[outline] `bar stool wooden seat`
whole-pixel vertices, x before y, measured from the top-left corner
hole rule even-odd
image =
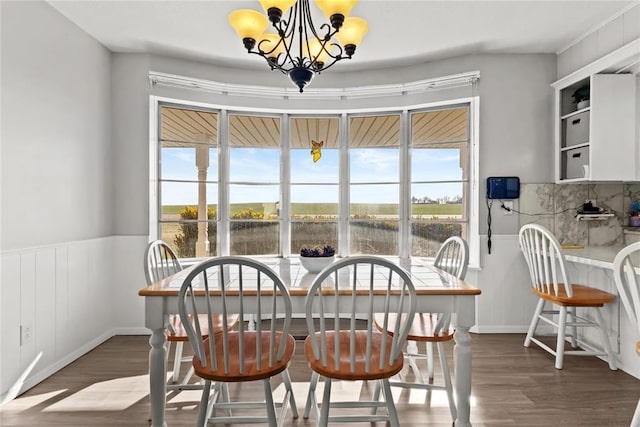
[[[615,296],[607,292],[583,285],[572,283],[565,267],[565,258],[558,241],[552,233],[544,227],[537,224],[528,224],[521,227],[519,234],[520,247],[529,268],[532,292],[539,298],[524,344],[528,348],[532,342],[551,354],[555,356],[555,369],[563,369],[564,355],[591,356],[605,356],[611,370],[616,370],[615,360],[605,328],[605,324],[600,308],[615,300]],[[555,350],[539,339],[536,331],[540,320],[554,327],[557,332]],[[604,350],[598,349],[578,338],[577,329],[586,327],[597,328]],[[591,310],[595,316],[595,322],[577,313],[577,308],[584,310]],[[568,337],[574,350],[565,350],[565,341]],[[549,309],[544,308],[548,303],[552,307]],[[580,344],[583,350],[578,350]]]

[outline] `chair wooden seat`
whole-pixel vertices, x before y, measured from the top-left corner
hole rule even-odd
[[[558,294],[541,291],[532,286],[531,290],[541,298],[557,305],[569,307],[601,307],[615,300],[616,296],[608,292],[582,285],[572,284],[573,296],[569,297],[563,283],[558,283]]]
[[[443,343],[453,340],[455,331],[450,325],[450,313],[417,313],[410,321],[410,327],[407,338],[407,347],[404,353],[405,360],[410,369],[414,372],[415,380],[409,379],[409,376],[401,375],[401,379],[389,382],[391,386],[413,389],[430,390],[442,390],[446,392],[451,416],[454,423],[457,418],[457,410],[453,393],[453,386]],[[464,279],[468,267],[469,257],[468,245],[465,240],[458,236],[453,236],[446,239],[439,248],[434,260],[434,266],[460,279]],[[442,384],[434,384],[434,357],[433,346],[435,342],[442,373]],[[418,360],[426,360],[427,373],[429,381],[425,381],[418,365]],[[384,317],[376,313],[375,324],[379,331],[384,331]],[[417,342],[426,343],[426,352],[420,352]],[[392,326],[387,326],[386,332],[391,336],[395,335]],[[389,325],[393,325],[395,314],[389,314]]]
[[[188,341],[188,336],[184,326],[179,316],[170,316],[170,324],[165,332],[168,341],[177,342],[184,342]],[[214,333],[219,333],[222,329],[222,323],[223,317],[219,314],[213,314],[212,318],[214,329]],[[202,332],[203,337],[208,337],[209,333],[208,328],[208,323],[206,319],[206,315],[201,315],[199,321],[203,328],[201,332]],[[230,328],[234,328],[238,323],[239,319],[238,315],[234,314],[227,316],[227,322]]]
[[[366,351],[367,343],[367,331],[355,331],[354,343],[356,348],[353,354],[354,362],[354,370],[350,369],[352,355],[350,350],[351,338],[349,331],[339,331],[340,348],[339,361],[337,370],[335,363],[335,331],[327,331],[325,335],[327,342],[327,363],[324,367],[321,358],[315,358],[312,351],[311,336],[307,337],[305,341],[305,353],[310,368],[322,376],[342,380],[374,380],[391,377],[399,372],[403,366],[403,358],[401,354],[391,365],[385,363],[380,369],[380,357],[382,353],[382,333],[371,333],[371,346],[370,369],[366,369],[367,355]],[[387,340],[384,359],[388,361],[391,353],[391,340]],[[316,333],[317,339],[320,339],[320,333]]]
[[[238,424],[257,424],[280,427],[284,424],[286,412],[290,406],[293,417],[297,419],[298,413],[288,368],[295,350],[295,339],[289,332],[292,310],[289,293],[281,278],[267,265],[259,261],[244,257],[225,256],[208,259],[195,266],[183,281],[178,297],[178,310],[194,353],[192,364],[195,372],[204,382],[196,426]],[[259,381],[263,384],[264,399],[249,401],[251,394],[242,393],[233,397],[229,392],[228,383]],[[275,402],[270,379],[279,373],[281,377],[285,392],[281,402]],[[215,323],[235,315],[239,319],[258,319],[256,323],[241,321],[235,325],[229,322]],[[222,330],[204,337],[202,332],[205,327],[209,330]],[[199,298],[203,304],[199,304],[194,294],[203,290],[205,295]],[[262,319],[271,319],[268,325],[263,325]]]
[[[213,381],[237,382],[261,380],[277,375],[287,368],[293,356],[295,349],[295,338],[290,335],[285,336],[280,332],[276,332],[274,343],[271,342],[270,332],[266,331],[261,332],[262,341],[260,355],[256,356],[256,345],[258,333],[245,331],[242,336],[244,348],[243,358],[244,362],[244,369],[241,373],[239,360],[240,356],[239,348],[240,332],[228,332],[226,346],[230,364],[225,368],[224,363],[219,362],[216,370],[211,368],[211,363],[204,367],[200,358],[194,355],[193,364],[196,375],[202,378]],[[269,366],[270,348],[278,348],[282,339],[286,339],[284,354],[282,359]],[[220,361],[224,360],[225,344],[224,346],[221,338],[216,343],[216,360]],[[210,360],[209,339],[204,341],[205,355]],[[260,358],[260,367],[257,365]]]
[[[437,331],[437,326],[439,318],[437,314],[433,313],[417,313],[411,322],[411,326],[406,340],[421,342],[445,342],[453,339],[455,330],[451,327],[442,331]],[[381,332],[383,329],[383,322],[384,316],[378,313],[375,316],[376,326]],[[389,321],[391,325],[395,321],[395,315],[389,314]],[[394,331],[387,327],[387,333],[393,335]]]
[[[319,427],[324,427],[329,423],[382,422],[387,421],[391,427],[399,427],[398,417],[390,387],[390,378],[401,371],[404,361],[402,352],[409,326],[407,319],[413,318],[416,306],[415,289],[408,273],[396,263],[380,257],[370,256],[361,256],[342,259],[328,266],[317,275],[308,290],[305,306],[308,335],[305,341],[305,353],[312,375],[303,418],[308,418],[313,411]],[[371,380],[375,382],[375,389],[371,400],[363,399],[359,393],[347,401],[331,402],[332,383],[337,380],[350,381]],[[394,336],[374,330],[374,301],[383,298],[387,301],[381,309],[387,317],[390,313],[405,313],[405,317],[396,316],[391,328],[399,332]],[[320,377],[324,377],[324,388],[320,412],[316,394],[316,388]],[[353,408],[353,413],[329,415],[331,408]],[[355,295],[368,295],[370,303],[358,306]],[[386,407],[386,414],[377,414],[378,407]],[[356,315],[363,316],[366,322],[356,322]],[[341,322],[344,316],[349,318],[349,322]],[[367,414],[360,411],[367,408],[371,411]],[[379,401],[382,389],[384,402]]]

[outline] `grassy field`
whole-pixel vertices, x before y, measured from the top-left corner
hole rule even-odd
[[[413,204],[412,209],[412,215],[462,215],[462,204]],[[294,203],[292,206],[292,215],[337,215],[338,205],[331,203]],[[389,215],[397,214],[397,205],[389,204],[352,204],[351,209],[353,213],[359,213]],[[247,203],[243,204],[231,204],[231,214],[236,212],[245,210],[252,209],[256,212],[265,212],[267,215],[276,213],[275,203]],[[181,205],[162,206],[162,214],[178,214],[185,206]],[[209,208],[216,208],[216,205],[209,205]]]

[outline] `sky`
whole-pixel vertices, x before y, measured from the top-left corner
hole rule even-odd
[[[279,163],[280,151],[276,148],[231,148],[230,153],[230,203],[275,202],[279,197],[280,168]],[[350,150],[351,202],[356,203],[398,203],[399,155],[397,148],[363,148]],[[338,203],[338,149],[323,149],[321,158],[314,164],[309,149],[291,149],[291,197],[293,203]],[[412,149],[411,154],[412,181],[461,180],[462,174],[459,164],[459,149]],[[195,164],[195,150],[191,148],[162,148],[161,175],[163,179],[182,180],[197,180],[198,174]],[[197,205],[198,183],[162,183],[162,205]],[[451,184],[412,184],[412,196],[421,198],[427,196],[433,199],[462,195],[462,184]],[[218,169],[216,149],[211,149],[210,161],[206,180],[217,181]],[[207,184],[207,199],[209,204],[217,202],[218,184]],[[239,183],[261,183],[265,185],[244,185]]]

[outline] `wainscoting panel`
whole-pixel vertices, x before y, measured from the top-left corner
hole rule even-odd
[[[21,253],[20,266],[20,306],[21,344],[20,348],[21,362],[20,366],[23,371],[36,357],[36,320],[35,316],[36,312],[36,277],[35,250]],[[29,338],[26,340],[26,336],[25,328],[30,328]],[[39,335],[41,331],[37,331]]]
[[[2,285],[0,291],[0,322],[2,334],[2,345],[0,349],[0,402],[31,387],[112,336],[114,332],[114,307],[115,303],[114,268],[114,236],[98,239],[10,251],[2,253]]]
[[[537,299],[530,290],[528,269],[518,245],[518,235],[502,235],[492,236],[492,249],[489,255],[487,247],[487,235],[482,235],[481,240],[481,252],[482,268],[477,274],[476,282],[471,281],[469,272],[466,279],[472,284],[479,287],[483,293],[477,298],[477,331],[481,333],[526,333],[534,310]]]
[[[44,349],[39,364],[42,366],[47,366],[55,363],[56,357],[56,307],[56,248],[45,248],[36,251],[35,268],[35,297],[33,301],[35,309],[35,316],[34,331],[38,332],[34,336],[35,349]],[[22,367],[31,362],[33,358],[26,360],[22,359]]]
[[[0,395],[4,394],[11,386],[19,374],[21,357],[20,352],[20,271],[20,254],[2,255],[1,267],[0,306],[0,329],[1,333],[0,360]]]
[[[144,299],[138,295],[138,291],[146,285],[144,270],[144,254],[149,241],[148,236],[116,236],[113,241],[114,249],[114,260],[115,266],[113,274],[113,281],[115,301],[114,307],[115,333],[119,335],[127,335],[150,334],[149,330],[145,328]]]

